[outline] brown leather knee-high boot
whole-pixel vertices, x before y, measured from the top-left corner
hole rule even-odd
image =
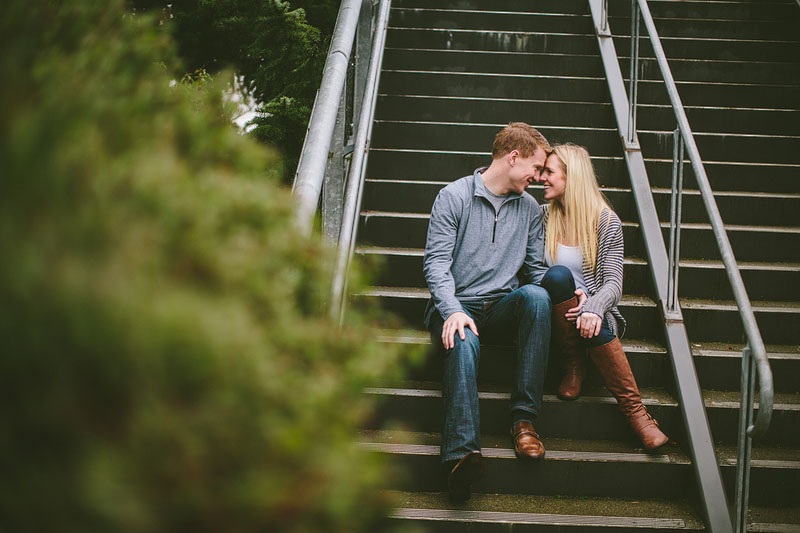
[[[651,451],[668,442],[668,437],[660,430],[656,421],[647,411],[642,403],[640,394],[628,361],[619,339],[614,340],[602,346],[590,348],[589,353],[600,373],[606,386],[617,400],[620,410],[647,450]]]
[[[565,317],[566,312],[578,305],[578,297],[573,297],[571,299],[553,306],[551,320],[551,342],[556,352],[561,355],[562,380],[558,388],[558,397],[563,400],[575,400],[580,394],[585,372],[585,350],[581,345],[579,333],[576,328],[575,322],[569,322]]]

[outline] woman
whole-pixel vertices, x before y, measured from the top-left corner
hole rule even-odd
[[[600,372],[606,386],[616,398],[621,411],[647,450],[655,450],[667,442],[668,438],[642,404],[641,397],[629,364],[619,339],[624,332],[625,322],[616,306],[621,298],[622,288],[623,238],[620,220],[607,203],[598,187],[589,154],[585,148],[571,144],[557,145],[546,161],[541,180],[545,188],[544,197],[550,204],[543,206],[545,229],[545,254],[549,269],[542,282],[553,302],[551,344],[562,354],[563,378],[558,390],[558,397],[572,401],[579,396],[584,374],[585,355],[586,351]]]

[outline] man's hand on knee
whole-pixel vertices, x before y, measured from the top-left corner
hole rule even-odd
[[[454,348],[455,344],[454,337],[457,331],[461,340],[465,340],[465,327],[468,327],[477,337],[478,333],[476,325],[472,318],[464,312],[455,312],[449,316],[443,324],[442,335],[442,344],[446,350]]]

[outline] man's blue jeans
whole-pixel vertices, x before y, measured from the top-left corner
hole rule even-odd
[[[455,347],[445,353],[442,391],[444,404],[444,420],[441,447],[441,460],[445,462],[458,459],[473,451],[480,451],[480,421],[478,392],[476,379],[480,356],[480,340],[494,344],[517,344],[516,371],[513,391],[511,395],[511,410],[525,410],[533,420],[541,410],[543,387],[549,351],[551,306],[547,291],[540,286],[527,284],[498,299],[462,303],[463,310],[476,322],[480,338],[469,329],[465,329],[465,341],[455,334]],[[434,345],[442,348],[441,336],[444,319],[435,311],[428,328]]]

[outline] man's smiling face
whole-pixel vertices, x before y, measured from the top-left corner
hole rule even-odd
[[[511,153],[509,162],[511,166],[509,173],[509,190],[519,193],[524,192],[528,186],[535,181],[538,182],[541,178],[541,172],[544,166],[546,159],[546,153],[542,148],[538,148],[533,155],[525,158],[520,157],[516,150]]]

